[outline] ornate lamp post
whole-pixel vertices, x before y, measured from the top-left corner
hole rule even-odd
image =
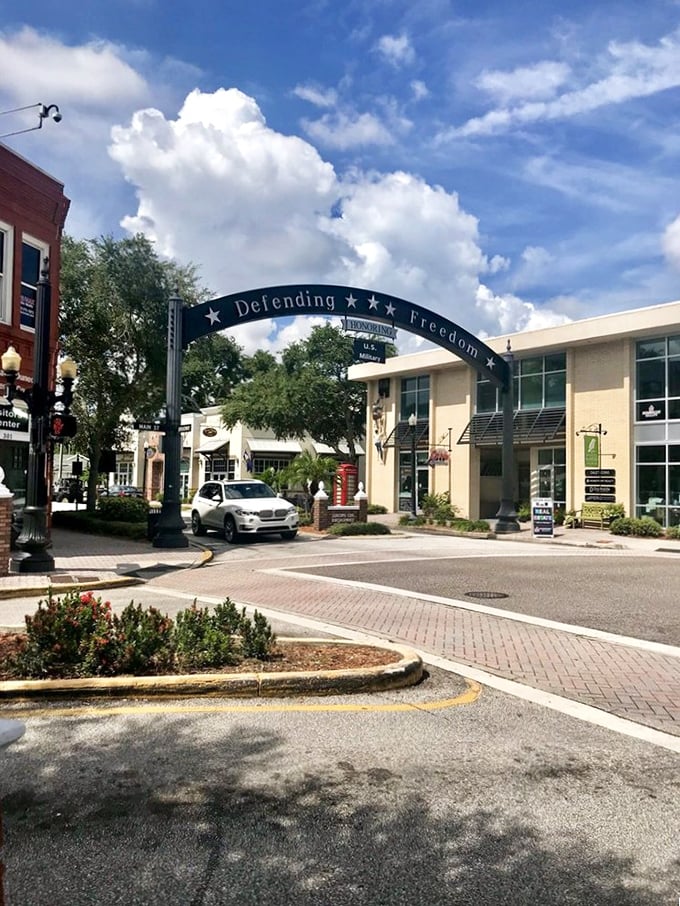
[[[414,520],[417,515],[417,491],[416,484],[417,480],[416,459],[416,433],[417,417],[415,411],[409,415],[408,421],[411,431],[411,516]]]
[[[73,437],[76,429],[75,418],[69,413],[73,397],[73,385],[78,369],[72,359],[66,358],[60,365],[62,393],[48,390],[49,377],[50,285],[48,279],[48,263],[45,259],[37,289],[34,349],[34,385],[28,389],[17,388],[16,383],[21,366],[21,357],[11,345],[0,358],[0,362],[6,381],[6,401],[10,406],[16,398],[25,401],[30,417],[29,453],[23,529],[17,540],[18,553],[12,558],[11,565],[14,571],[22,573],[45,573],[54,569],[54,559],[48,549],[51,545],[48,517],[47,463],[51,437]]]

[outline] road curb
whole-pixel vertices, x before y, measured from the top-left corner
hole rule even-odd
[[[170,676],[130,676],[53,680],[12,680],[0,682],[0,701],[41,698],[144,697],[159,695],[218,695],[224,697],[278,697],[308,695],[349,694],[381,691],[413,685],[422,679],[424,667],[421,657],[410,647],[386,642],[375,644],[361,641],[361,645],[395,652],[395,662],[374,667],[319,671],[189,674]],[[284,641],[300,644],[357,645],[354,641],[330,639],[291,638]]]

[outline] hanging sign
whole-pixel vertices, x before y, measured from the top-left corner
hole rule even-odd
[[[586,467],[598,467],[600,460],[600,439],[599,435],[586,435],[584,438],[584,459]]]
[[[371,340],[354,339],[353,344],[353,357],[356,362],[365,362],[384,363],[386,346],[385,343]]]
[[[444,465],[448,464],[450,457],[449,453],[446,449],[440,448],[434,448],[430,450],[427,462],[428,466]]]

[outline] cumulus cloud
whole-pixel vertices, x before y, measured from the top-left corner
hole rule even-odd
[[[412,64],[415,60],[415,52],[407,35],[402,34],[398,36],[390,35],[383,35],[376,43],[376,49],[383,59],[396,68]]]
[[[421,80],[411,80],[410,86],[414,100],[419,101],[429,96],[430,92],[425,83]]]
[[[356,169],[339,175],[311,144],[296,136],[284,136],[268,126],[255,100],[234,87],[207,94],[196,90],[189,94],[174,121],[153,108],[136,111],[128,126],[114,128],[110,152],[138,197],[137,211],[124,218],[123,227],[132,232],[141,231],[152,239],[160,253],[200,265],[202,279],[216,296],[261,286],[301,282],[335,283],[376,289],[434,309],[473,330],[497,333],[516,318],[514,329],[551,317],[514,297],[493,296],[480,282],[479,274],[506,268],[506,261],[497,255],[489,262],[481,248],[476,218],[461,208],[457,195],[407,172],[366,173]],[[314,319],[298,318],[289,324],[264,321],[242,327],[234,336],[250,353],[259,347],[275,351],[309,333]],[[418,342],[400,337],[400,349],[418,348]]]

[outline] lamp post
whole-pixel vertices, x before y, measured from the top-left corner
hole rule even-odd
[[[415,412],[412,412],[408,419],[408,423],[411,429],[411,516],[414,520],[417,515],[417,501],[416,484],[417,480],[416,461],[416,433],[417,417]]]
[[[143,475],[142,486],[143,496],[145,500],[147,497],[147,473],[148,455],[149,445],[148,440],[145,440],[143,446]]]
[[[6,381],[6,405],[12,405],[15,398],[25,402],[30,416],[29,451],[23,528],[16,543],[19,552],[12,558],[11,564],[14,571],[22,573],[44,573],[54,570],[54,560],[48,549],[51,545],[48,517],[48,495],[47,472],[48,453],[51,437],[73,437],[76,429],[75,418],[69,413],[73,398],[73,383],[77,374],[76,364],[69,357],[59,365],[63,391],[59,394],[49,390],[49,345],[50,337],[51,289],[48,277],[48,262],[45,258],[37,288],[35,321],[33,386],[28,389],[17,388],[16,383],[21,366],[21,357],[11,345],[0,358],[0,362]]]

